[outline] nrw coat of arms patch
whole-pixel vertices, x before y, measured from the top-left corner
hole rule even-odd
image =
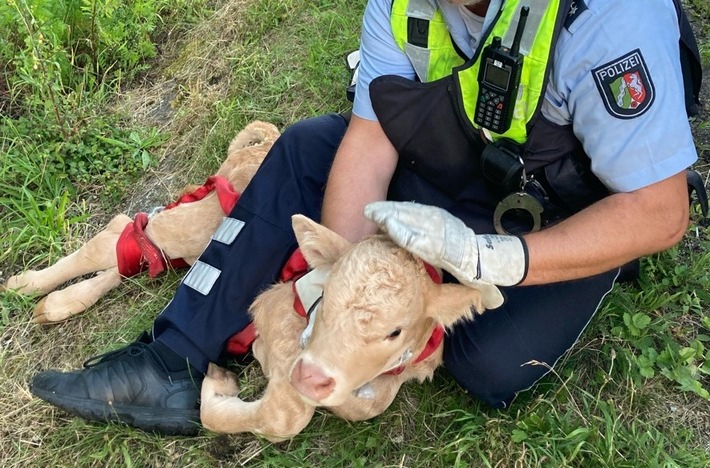
[[[655,96],[654,86],[640,50],[636,49],[627,54],[597,68],[592,70],[595,81],[605,106],[609,113],[617,118],[626,119],[632,118],[642,115],[653,103]]]

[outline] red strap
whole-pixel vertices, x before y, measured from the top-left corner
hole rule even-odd
[[[416,364],[427,358],[441,345],[445,332],[442,326],[439,325],[434,328],[430,337],[421,353],[411,364]],[[387,375],[397,375],[404,371],[406,366],[403,365],[384,373]]]
[[[431,336],[427,342],[422,352],[412,363],[415,364],[420,362],[427,358],[439,347],[443,340],[445,333],[443,326],[437,325],[432,332]]]
[[[144,233],[149,219],[147,213],[137,213],[133,223],[128,224],[119,237],[116,247],[116,254],[119,273],[125,277],[132,277],[147,269],[150,277],[155,277],[164,271],[167,267],[167,259],[162,252]],[[203,186],[199,187],[191,193],[182,195],[176,202],[168,205],[164,209],[170,209],[182,204],[201,200],[213,191],[216,191],[223,212],[228,215],[237,203],[240,195],[226,178],[219,176],[210,176]],[[170,259],[171,268],[178,269],[190,266],[182,259]]]
[[[165,209],[170,209],[183,203],[188,203],[201,200],[213,191],[216,191],[223,212],[228,215],[232,210],[238,201],[240,194],[236,192],[231,184],[226,178],[219,176],[210,176],[203,185],[191,193],[182,195],[177,201],[166,206]]]
[[[240,193],[236,192],[232,185],[226,178],[218,176],[213,176],[207,179],[207,183],[213,183],[222,209],[225,215],[229,215],[236,204],[240,196]]]
[[[305,318],[307,317],[307,313],[298,295],[296,288],[296,281],[307,273],[309,268],[308,264],[299,248],[297,248],[290,257],[282,269],[280,276],[280,280],[283,282],[292,281],[292,289],[294,296],[294,300],[293,307],[297,314]]]
[[[149,274],[150,277],[155,277],[164,271],[166,267],[165,259],[162,252],[145,234],[145,228],[148,223],[148,215],[145,213],[137,213],[134,222],[134,236],[143,256],[143,261],[147,262]]]
[[[165,261],[161,252],[145,235],[144,231],[148,221],[148,217],[146,213],[138,213],[133,222],[128,224],[120,236],[116,246],[117,261],[119,273],[125,277],[129,277],[134,276],[148,268],[151,278],[156,276],[165,269]]]
[[[167,267],[166,259],[161,250],[155,246],[145,234],[145,228],[148,222],[148,216],[144,213],[138,213],[132,223],[128,223],[119,237],[116,247],[117,264],[119,273],[125,277],[132,277],[148,269],[150,277],[155,277],[164,271]],[[183,259],[171,259],[170,264],[172,268],[179,269],[189,266]]]
[[[247,354],[250,349],[253,342],[258,335],[253,322],[250,322],[248,326],[241,331],[231,337],[226,344],[226,349],[229,354],[236,355],[242,355]]]
[[[294,281],[307,273],[309,266],[299,247],[297,248],[288,259],[281,271],[279,278],[280,281],[285,282],[293,280]]]
[[[301,277],[308,271],[308,265],[300,250],[296,249],[289,258],[280,273],[279,280],[283,282],[293,281],[292,286],[294,293],[294,308],[301,316],[306,317],[306,312],[295,290],[295,280]],[[226,348],[229,353],[239,355],[247,354],[252,343],[258,335],[252,321],[246,328],[231,337],[226,344]]]
[[[134,234],[134,223],[130,222],[125,227],[118,239],[116,246],[116,253],[118,269],[119,273],[125,277],[131,277],[136,275],[144,270],[144,266],[141,261],[142,255]]]
[[[424,263],[424,267],[426,271],[429,275],[433,282],[437,284],[441,284],[442,280],[441,276],[436,268],[426,262],[422,262]]]
[[[420,355],[414,360],[412,364],[419,363],[428,357],[441,345],[445,332],[442,326],[439,325],[434,328],[430,337]],[[434,283],[441,284],[442,280],[441,276],[436,268],[424,261],[424,268]],[[384,373],[387,375],[397,375],[404,371],[405,366],[403,365]]]

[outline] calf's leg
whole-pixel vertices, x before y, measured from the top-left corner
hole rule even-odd
[[[33,313],[33,321],[42,324],[61,321],[87,309],[94,304],[109,291],[121,283],[122,278],[116,266],[93,277],[58,291],[53,291],[38,303]]]
[[[72,279],[91,273],[110,269],[117,265],[115,247],[119,237],[126,225],[132,221],[127,215],[118,215],[111,220],[104,230],[100,232],[86,243],[77,251],[61,259],[50,267],[37,271],[30,270],[15,276],[10,277],[5,285],[6,289],[14,289],[21,293],[28,294],[46,294],[52,291],[60,285]],[[78,296],[77,300],[81,301],[84,299]]]
[[[238,391],[233,374],[211,364],[202,385],[200,418],[204,427],[215,432],[230,433],[252,432],[274,442],[286,440],[300,433],[312,418],[315,408],[303,401],[284,376],[277,376],[269,382],[262,398],[252,402],[243,401],[236,396]]]

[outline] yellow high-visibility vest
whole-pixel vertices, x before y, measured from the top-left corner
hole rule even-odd
[[[412,63],[419,79],[423,82],[433,81],[453,74],[458,101],[471,126],[475,129],[481,128],[474,121],[479,89],[478,76],[481,63],[481,51],[492,42],[494,37],[502,37],[503,46],[510,47],[522,6],[530,6],[530,13],[521,44],[521,52],[524,57],[521,77],[511,127],[502,134],[490,133],[493,139],[507,138],[522,144],[528,139],[527,129],[536,114],[541,103],[556,39],[555,31],[559,31],[558,24],[566,18],[568,6],[564,0],[506,0],[472,59],[467,61],[462,56],[453,42],[443,17],[434,0],[393,0],[391,23],[394,37],[397,43],[407,55]]]

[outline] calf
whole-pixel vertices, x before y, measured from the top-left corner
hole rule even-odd
[[[128,226],[135,221],[125,215],[119,214],[111,220],[105,228],[75,252],[61,259],[53,265],[40,271],[30,270],[9,278],[4,287],[26,294],[48,295],[37,304],[34,311],[34,322],[46,323],[64,320],[88,308],[109,291],[119,285],[123,277],[137,273],[141,269],[128,266],[130,273],[119,270],[119,253],[117,256],[117,243]],[[227,211],[231,209],[217,191],[212,191],[201,199],[187,203],[182,203],[151,216],[149,222],[138,229],[144,229],[145,236],[155,247],[155,261],[165,263],[164,259],[183,259],[186,265],[192,264],[204,249]],[[249,182],[279,134],[275,126],[266,122],[255,121],[246,126],[230,143],[227,157],[213,178],[208,181],[215,181],[218,188],[225,187],[226,197],[233,203]],[[97,275],[56,291],[57,287],[73,279],[96,272]],[[146,260],[138,250],[136,264]],[[229,183],[220,185],[223,180]]]
[[[250,308],[258,336],[253,345],[253,352],[268,380],[267,388],[259,401],[245,402],[238,397],[239,388],[232,373],[211,364],[202,387],[201,418],[203,425],[210,430],[227,433],[252,432],[273,441],[285,440],[297,434],[308,424],[317,406],[326,407],[337,415],[349,420],[364,420],[380,414],[390,405],[403,382],[430,378],[442,359],[442,348],[438,346],[423,358],[422,352],[432,343],[432,338],[459,320],[472,318],[473,313],[499,306],[503,299],[494,287],[487,298],[480,291],[457,284],[437,284],[426,274],[424,263],[383,235],[373,236],[353,245],[335,233],[303,216],[297,215],[293,217],[293,227],[303,256],[322,280],[322,294],[308,327],[305,319],[294,312],[294,289],[290,283],[277,284],[258,297]]]

